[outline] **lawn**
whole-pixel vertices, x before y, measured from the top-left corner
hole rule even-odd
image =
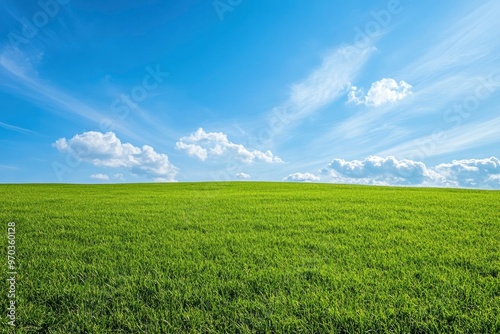
[[[9,221],[16,223],[16,333],[260,333],[273,332],[298,333],[500,333],[500,191],[349,186],[341,185],[243,182],[239,183],[193,183],[106,185],[0,185],[0,218],[5,230],[1,250],[4,272],[1,308],[3,316],[2,331],[8,332],[7,231]]]

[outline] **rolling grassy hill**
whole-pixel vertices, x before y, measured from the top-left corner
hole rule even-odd
[[[7,270],[7,223],[16,222],[16,332],[85,333],[164,333],[172,332],[227,333],[271,332],[398,333],[500,333],[500,192],[448,189],[429,189],[251,182],[245,183],[193,183],[114,185],[0,185],[0,218],[5,230],[1,251],[5,274]],[[4,279],[1,303],[2,314],[7,314],[7,283]],[[3,316],[2,330],[8,331],[7,318]]]

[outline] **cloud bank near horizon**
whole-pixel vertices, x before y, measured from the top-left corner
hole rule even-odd
[[[495,157],[480,159],[473,159],[455,160],[450,163],[443,163],[433,167],[428,167],[424,163],[407,159],[400,160],[391,156],[385,158],[376,156],[371,156],[363,160],[357,160],[347,161],[343,159],[334,159],[325,169],[321,170],[322,175],[330,182],[337,183],[380,185],[446,187],[500,189],[500,160]]]

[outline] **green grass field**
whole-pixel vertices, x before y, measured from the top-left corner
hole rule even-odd
[[[16,333],[254,333],[325,333],[500,333],[500,192],[447,189],[428,189],[277,183],[178,183],[174,184],[107,185],[0,185],[0,220],[4,226],[2,254],[4,274],[7,270],[7,223],[16,222]],[[3,332],[7,332],[7,283],[4,279],[2,295]]]

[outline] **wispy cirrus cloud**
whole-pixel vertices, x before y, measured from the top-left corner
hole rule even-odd
[[[405,67],[389,76],[404,79],[413,86],[412,94],[398,103],[380,104],[378,108],[373,108],[368,112],[362,110],[336,124],[326,133],[314,142],[315,147],[327,145],[355,148],[362,154],[376,153],[381,156],[392,155],[407,157],[406,153],[413,149],[418,142],[433,140],[434,132],[443,130],[443,137],[449,138],[439,142],[439,146],[432,150],[432,155],[460,150],[459,146],[476,147],[495,140],[498,127],[497,119],[491,118],[495,111],[485,107],[486,103],[500,87],[500,72],[497,59],[500,49],[500,44],[494,36],[499,27],[500,4],[496,1],[487,1],[470,11],[464,5],[462,13],[455,17],[445,18],[444,22],[449,21],[447,28],[438,32],[434,42],[424,54],[412,61]],[[448,122],[447,109],[454,108],[454,104],[471,103],[475,103],[473,117],[467,119],[463,118],[459,128],[449,129],[456,124]],[[361,102],[365,102],[365,95],[352,96],[354,101],[358,97]],[[476,102],[475,98],[479,90],[483,98]],[[387,129],[382,132],[375,129]]]
[[[5,165],[0,165],[0,169],[15,170],[19,170],[20,168],[15,166]]]
[[[136,140],[142,140],[149,135],[151,141],[155,141],[155,136],[150,136],[152,129],[164,133],[168,136],[172,131],[163,126],[139,105],[135,104],[129,100],[128,103],[133,106],[133,111],[126,102],[111,99],[103,104],[99,105],[94,101],[82,99],[71,92],[66,91],[47,82],[40,78],[36,69],[36,65],[44,55],[40,52],[32,49],[30,54],[15,48],[8,46],[0,50],[0,77],[5,78],[0,82],[0,86],[10,93],[20,96],[34,104],[41,106],[44,110],[52,112],[62,117],[67,118],[75,117],[89,122],[93,127],[104,131],[113,130]],[[123,115],[116,112],[119,107],[123,110],[127,110],[127,114]],[[163,73],[156,68],[150,70]],[[140,131],[142,136],[138,135]]]
[[[46,107],[50,110],[56,111],[61,114],[68,113],[78,116],[95,124],[99,124],[105,117],[105,114],[45,82],[39,78],[34,63],[33,56],[25,53],[15,48],[9,46],[4,48],[0,53],[0,75],[6,78],[0,85],[4,86],[10,92],[28,99],[28,100]],[[124,127],[117,123],[116,128],[133,137],[133,133],[129,131]]]
[[[283,105],[291,109],[291,114],[295,117],[300,118],[334,101],[342,95],[348,87],[350,82],[359,74],[369,57],[376,49],[372,46],[362,49],[355,46],[345,46],[334,50],[329,55],[325,57],[321,66],[317,68],[304,80],[292,86],[289,100]]]
[[[0,127],[10,130],[15,131],[20,133],[29,134],[36,134],[37,132],[27,129],[9,124],[2,122],[0,122]]]
[[[401,157],[412,157],[427,158],[479,147],[480,146],[493,143],[500,141],[500,117],[496,117],[482,122],[476,122],[468,125],[464,125],[440,132],[404,142],[381,151],[376,154],[380,155],[393,155]]]
[[[360,48],[354,45],[349,45],[334,49],[325,56],[321,65],[311,71],[309,75],[301,81],[292,85],[289,94],[289,98],[280,105],[274,108],[268,116],[269,130],[273,135],[277,135],[286,128],[288,129],[297,123],[302,119],[337,100],[346,93],[350,86],[350,82],[354,81],[361,72],[364,66],[376,49],[376,48],[370,45],[364,48]]]
[[[492,39],[498,29],[498,16],[500,13],[500,4],[495,0],[485,1],[471,10],[466,8],[467,13],[451,19],[453,23],[446,26],[443,30],[438,33],[438,42],[432,46],[417,60],[402,71],[409,77],[421,78],[422,81],[435,81],[435,79],[445,73],[467,70],[469,66],[477,67],[479,65],[485,65],[484,61],[489,59],[491,60],[495,58],[499,50],[499,44]]]

